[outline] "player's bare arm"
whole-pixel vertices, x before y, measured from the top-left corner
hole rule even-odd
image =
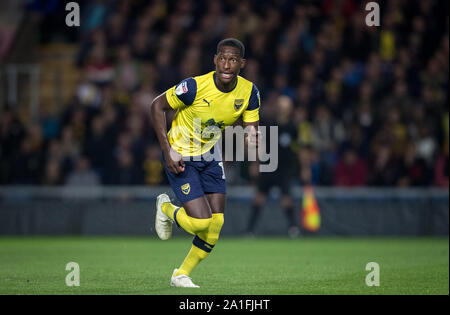
[[[248,128],[246,127],[250,127],[250,132],[247,134],[245,134],[245,144],[249,147],[251,147],[258,148],[259,142],[259,135],[260,133],[258,129],[259,125],[259,121],[255,121],[257,122],[244,122],[243,125],[244,129]]]
[[[180,154],[172,150],[167,136],[166,117],[165,111],[173,111],[172,107],[169,104],[165,96],[165,92],[154,99],[151,105],[150,115],[151,119],[153,125],[162,151],[167,164],[168,169],[174,174],[178,174],[184,171],[185,165],[182,159]]]

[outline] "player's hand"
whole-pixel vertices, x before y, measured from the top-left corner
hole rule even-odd
[[[170,172],[175,173],[173,174],[178,174],[184,171],[185,169],[185,164],[182,158],[182,155],[170,148],[169,152],[165,153],[164,154],[166,165]]]
[[[259,144],[259,139],[260,131],[257,131],[256,127],[254,126],[250,126],[250,131],[248,134],[247,139],[246,137],[248,147],[253,149],[257,149]]]

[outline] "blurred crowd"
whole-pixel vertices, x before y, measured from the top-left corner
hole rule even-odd
[[[4,108],[0,114],[0,184],[64,185],[166,185],[159,146],[149,119],[149,105],[155,97],[185,78],[203,74],[214,69],[213,58],[217,44],[222,38],[235,37],[245,43],[247,64],[241,74],[258,86],[262,97],[261,124],[289,125],[294,132],[279,135],[285,159],[288,154],[294,182],[300,184],[348,186],[448,186],[449,120],[448,102],[449,78],[449,36],[448,1],[400,0],[379,1],[381,8],[381,27],[366,27],[365,1],[349,0],[296,1],[286,0],[259,1],[255,0],[111,1],[79,1],[82,11],[81,25],[76,35],[62,40],[75,41],[80,47],[75,63],[82,70],[83,76],[70,103],[63,106],[58,116],[42,113],[39,123],[22,124],[13,108]],[[227,173],[230,183],[247,184],[258,180],[254,166],[244,163],[227,163]],[[51,32],[61,32],[60,19],[49,14],[45,19],[45,38],[51,38]],[[29,10],[40,11],[40,1],[32,1]]]

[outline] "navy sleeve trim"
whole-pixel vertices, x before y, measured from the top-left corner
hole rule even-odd
[[[181,101],[187,106],[192,105],[196,97],[197,91],[197,85],[196,80],[192,78],[189,78],[182,81],[177,85],[175,89],[175,93],[180,100]]]
[[[253,86],[251,94],[249,100],[249,104],[247,110],[254,110],[260,107],[260,94],[258,88],[253,83]]]

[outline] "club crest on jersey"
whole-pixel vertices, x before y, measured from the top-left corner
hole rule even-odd
[[[183,82],[176,87],[175,91],[176,95],[180,95],[184,94],[188,92],[187,82],[185,81]]]
[[[187,183],[181,186],[181,188],[182,192],[186,195],[188,195],[190,191],[190,185],[191,184]]]
[[[236,111],[237,111],[242,107],[243,103],[244,100],[242,99],[235,99],[234,106]]]

